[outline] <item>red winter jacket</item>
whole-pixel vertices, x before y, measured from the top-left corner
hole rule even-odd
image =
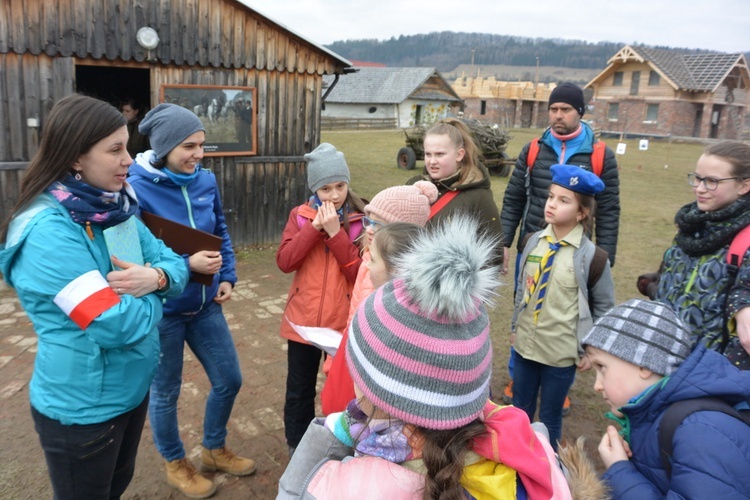
[[[295,272],[281,325],[280,335],[284,338],[298,342],[307,343],[294,331],[289,322],[302,326],[326,327],[341,331],[346,327],[347,315],[352,290],[361,261],[359,247],[352,242],[362,232],[361,213],[349,214],[349,235],[343,229],[330,239],[325,232],[316,230],[311,223],[318,211],[307,203],[293,209],[288,219],[276,257],[278,268],[286,273]]]
[[[332,361],[321,395],[322,410],[324,415],[344,411],[349,402],[355,398],[354,385],[348,369],[346,358],[346,344],[348,337],[348,329],[359,305],[372,293],[374,287],[372,282],[367,264],[370,260],[369,250],[365,250],[354,287],[346,326],[337,352]]]

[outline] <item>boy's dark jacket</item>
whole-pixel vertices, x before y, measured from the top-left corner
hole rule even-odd
[[[518,251],[522,251],[521,245],[527,234],[537,232],[545,227],[544,216],[545,205],[552,177],[550,167],[558,162],[558,157],[552,145],[553,141],[550,129],[547,129],[539,140],[540,150],[531,172],[530,187],[531,200],[527,200],[526,176],[528,172],[526,161],[530,144],[525,145],[519,155],[504,195],[501,214],[502,228],[505,247],[511,247],[518,228],[521,226],[517,241]],[[620,211],[619,176],[615,155],[610,148],[606,148],[603,169],[600,177],[605,185],[605,190],[595,196],[597,204],[594,242],[609,254],[610,261],[614,266],[618,239]],[[581,123],[589,139],[576,153],[565,161],[566,164],[580,166],[587,170],[591,170],[591,155],[595,141],[594,134],[588,125]]]
[[[750,427],[738,419],[722,413],[705,411],[694,413],[685,418],[674,434],[673,469],[670,482],[663,468],[658,446],[658,429],[665,410],[672,402],[706,396],[716,396],[732,405],[750,400],[750,371],[741,371],[732,366],[722,355],[699,345],[672,376],[654,387],[635,402],[620,409],[629,422],[630,446],[633,455],[630,461],[615,462],[603,476],[611,488],[613,499],[699,498],[744,499],[750,498]]]

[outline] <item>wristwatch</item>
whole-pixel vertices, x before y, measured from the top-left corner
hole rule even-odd
[[[166,273],[160,268],[154,268],[158,275],[157,287],[157,291],[165,291],[168,287],[168,279]]]

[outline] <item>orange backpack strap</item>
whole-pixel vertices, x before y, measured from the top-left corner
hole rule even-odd
[[[606,149],[606,144],[602,141],[597,141],[593,146],[593,151],[591,157],[592,171],[599,177],[601,177],[603,170],[604,164],[604,160]]]
[[[453,191],[448,191],[441,197],[431,206],[430,213],[428,220],[433,218],[438,212],[454,198],[459,194],[459,191],[455,190]]]
[[[530,142],[526,161],[529,174],[532,169],[538,155],[540,149],[539,142],[539,138],[535,138]]]

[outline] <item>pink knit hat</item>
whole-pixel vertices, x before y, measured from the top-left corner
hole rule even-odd
[[[465,215],[461,214],[444,221],[431,231],[422,233],[413,243],[410,249],[399,257],[397,267],[402,270],[399,278],[384,285],[370,294],[360,306],[351,322],[346,350],[346,360],[353,381],[369,401],[389,415],[405,422],[431,429],[454,429],[467,424],[480,415],[488,397],[492,363],[489,316],[485,304],[490,302],[498,285],[496,268],[487,266],[495,244],[491,238],[484,235],[478,236],[479,222]]]
[[[426,181],[418,181],[412,185],[396,186],[380,191],[364,209],[366,215],[374,215],[386,223],[397,222],[403,222],[412,223],[424,227],[429,217],[431,204],[437,200],[438,191],[435,185]]]

